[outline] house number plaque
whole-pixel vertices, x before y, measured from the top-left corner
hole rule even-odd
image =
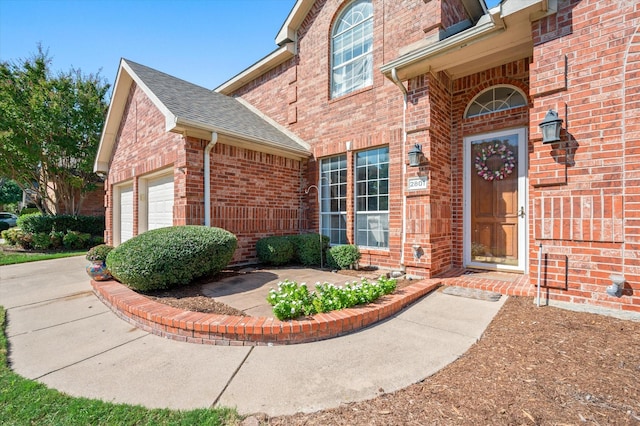
[[[412,178],[408,178],[408,189],[409,191],[422,190],[427,189],[428,185],[428,181],[427,177],[416,177]]]

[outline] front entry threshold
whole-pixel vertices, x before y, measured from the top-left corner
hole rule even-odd
[[[535,296],[535,287],[530,281],[529,275],[521,272],[506,272],[491,270],[484,270],[465,268],[452,269],[433,278],[441,280],[443,285],[469,288],[499,293],[503,295],[516,296]]]

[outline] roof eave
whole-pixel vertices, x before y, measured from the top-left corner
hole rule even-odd
[[[387,78],[391,79],[392,70],[396,70],[398,78],[405,80],[428,72],[447,71],[453,78],[479,71],[481,65],[489,67],[530,56],[532,51],[532,41],[529,23],[557,12],[557,0],[504,0],[500,5],[487,11],[475,26],[438,42],[419,47],[383,65],[380,70]],[[479,57],[490,58],[489,62],[477,63]]]
[[[253,65],[214,89],[214,91],[222,94],[229,95],[246,84],[254,80],[261,75],[296,55],[295,43],[289,42],[280,47]]]
[[[309,12],[314,3],[314,0],[298,0],[294,5],[278,33],[275,40],[277,45],[281,46],[289,42],[297,42],[297,31]]]
[[[134,81],[144,92],[165,117],[165,125],[167,132],[172,128],[177,119],[174,115],[157,97],[136,74],[127,63],[125,59],[121,59],[111,101],[104,126],[94,164],[94,172],[107,173],[117,135],[131,87]]]
[[[383,65],[379,70],[389,78],[393,69],[398,71],[401,78],[405,79],[409,77],[401,74],[402,69],[438,56],[463,47],[474,41],[491,35],[505,29],[491,20],[474,27],[436,43],[417,49]]]
[[[276,153],[290,158],[303,159],[311,156],[311,152],[303,147],[297,149],[279,144],[275,142],[259,138],[252,137],[226,129],[183,118],[177,117],[174,127],[170,131],[182,133],[191,129],[207,132],[209,134],[216,133],[220,136],[226,136],[233,139],[247,142],[252,145],[248,148],[271,153]]]

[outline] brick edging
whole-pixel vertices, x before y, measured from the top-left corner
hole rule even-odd
[[[116,281],[97,281],[92,280],[91,284],[97,297],[121,318],[150,333],[175,340],[204,344],[223,345],[247,345],[292,344],[316,341],[336,337],[356,331],[389,317],[440,286],[440,280],[425,280],[414,283],[380,299],[376,302],[368,305],[319,314],[300,320],[281,321],[270,317],[248,317],[201,313],[182,310],[148,299]]]

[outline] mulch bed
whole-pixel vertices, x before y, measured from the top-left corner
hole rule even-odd
[[[273,425],[526,425],[640,425],[640,322],[627,321],[599,315],[573,312],[551,307],[537,308],[531,298],[517,298],[511,297],[505,304],[479,341],[459,359],[424,381],[394,393],[381,396],[369,401],[345,404],[337,408],[314,413],[272,418],[257,416],[261,423]]]

